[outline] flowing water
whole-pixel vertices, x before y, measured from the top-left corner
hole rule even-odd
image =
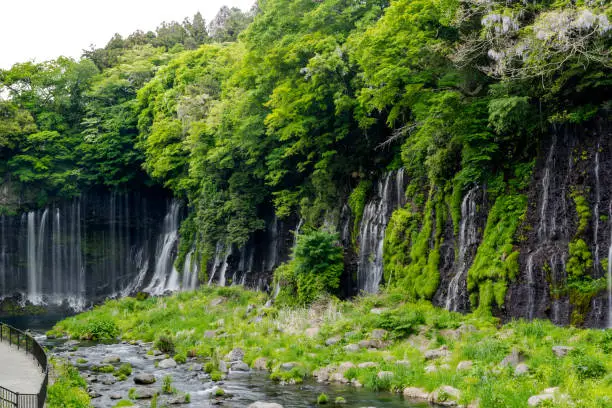
[[[298,385],[280,385],[268,379],[266,373],[253,371],[249,373],[231,373],[223,381],[215,383],[211,381],[209,376],[194,366],[195,361],[169,369],[159,369],[156,364],[162,357],[147,356],[148,345],[110,344],[84,345],[77,350],[47,341],[47,346],[51,347],[53,355],[67,359],[80,369],[83,376],[89,379],[100,379],[89,383],[89,387],[101,396],[92,399],[93,407],[108,408],[114,406],[117,401],[110,398],[113,393],[127,400],[130,388],[136,388],[136,392],[144,388],[160,389],[163,378],[168,375],[172,377],[172,385],[180,392],[190,394],[191,402],[180,406],[191,407],[210,407],[220,405],[233,408],[244,407],[255,401],[277,402],[288,408],[313,408],[317,406],[316,399],[322,393],[326,393],[332,402],[338,395],[346,399],[345,407],[369,407],[387,408],[426,407],[427,404],[412,403],[395,394],[385,393],[377,393],[354,387],[326,385],[309,382]],[[91,371],[92,364],[101,365],[102,360],[110,355],[120,357],[121,363],[128,362],[133,366],[133,374],[127,380],[106,386],[101,379],[112,377],[112,373],[99,375]],[[132,376],[142,372],[153,374],[157,380],[153,386],[139,386],[134,384]],[[212,395],[217,388],[222,388],[230,397],[217,400]],[[85,359],[86,363],[78,363],[77,359]],[[163,402],[167,397],[162,396],[159,402]]]
[[[471,264],[472,260],[468,253],[473,246],[479,243],[478,227],[477,220],[477,193],[482,190],[477,186],[468,191],[463,200],[461,206],[461,216],[457,259],[454,267],[455,273],[449,283],[445,305],[445,309],[453,311],[464,310],[467,306],[467,273]]]
[[[403,168],[386,174],[383,180],[378,182],[376,196],[366,203],[361,222],[357,241],[359,249],[358,274],[359,289],[369,293],[377,293],[383,274],[383,245],[386,228],[393,211],[405,205],[405,173]]]

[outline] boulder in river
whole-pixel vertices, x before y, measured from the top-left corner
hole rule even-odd
[[[154,375],[149,373],[140,373],[134,376],[134,382],[137,384],[145,385],[152,384],[156,382],[156,379]]]
[[[283,406],[277,403],[261,402],[257,401],[259,402],[255,402],[249,405],[247,408],[283,408]]]
[[[162,369],[175,368],[177,365],[176,361],[174,359],[170,358],[160,361],[158,367]]]

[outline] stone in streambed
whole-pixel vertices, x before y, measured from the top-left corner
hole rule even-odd
[[[106,357],[102,360],[102,364],[115,364],[120,362],[121,360],[122,359],[118,356],[114,355]]]
[[[156,379],[154,375],[149,373],[138,373],[134,378],[135,385],[136,384],[145,385],[152,384],[156,382]]]
[[[259,402],[259,401],[249,405],[247,408],[283,408],[283,406],[279,404],[275,403],[263,402]]]
[[[158,367],[158,368],[163,369],[173,368],[177,367],[177,364],[175,360],[171,358],[167,358],[169,359],[165,359],[159,362]]]
[[[268,361],[266,358],[260,357],[255,360],[252,365],[252,368],[255,370],[267,371],[268,369]]]
[[[249,365],[242,361],[236,361],[231,364],[230,372],[249,372],[250,370]]]
[[[138,387],[140,388],[136,388],[135,397],[137,399],[150,399],[154,397],[157,393],[156,389],[145,387]]]
[[[239,348],[234,348],[231,352],[227,354],[226,359],[227,360],[231,362],[238,361],[242,361],[245,355],[245,353],[243,349],[238,347]]]
[[[113,400],[118,400],[122,398],[121,394],[117,393],[114,393],[110,394],[109,398]]]
[[[428,400],[429,396],[429,393],[425,390],[421,388],[412,387],[408,387],[404,389],[403,393],[404,397],[411,399]]]

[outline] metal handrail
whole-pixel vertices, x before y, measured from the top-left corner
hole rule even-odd
[[[0,386],[0,408],[43,408],[46,398],[48,379],[48,358],[43,348],[32,336],[4,323],[0,323],[0,341],[7,341],[11,345],[16,345],[18,350],[23,350],[28,354],[32,355],[36,361],[44,374],[44,377],[39,390],[38,394],[26,394],[14,392],[6,388]]]

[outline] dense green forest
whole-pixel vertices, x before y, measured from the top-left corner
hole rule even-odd
[[[190,217],[182,224],[183,253],[196,241],[201,260],[210,259],[216,242],[239,246],[264,225],[263,216],[273,211],[280,218],[299,213],[309,227],[317,227],[348,198],[357,221],[372,183],[386,171],[404,167],[409,178],[408,205],[393,215],[385,243],[386,282],[399,282],[416,298],[431,298],[437,286],[439,235],[429,245],[433,229],[447,207],[458,230],[461,198],[472,185],[486,185],[492,208],[483,242],[467,280],[473,304],[486,311],[494,304],[502,305],[507,283],[518,272],[518,254],[513,248],[518,225],[527,205],[526,190],[541,140],[553,125],[584,122],[611,108],[609,97],[612,83],[610,55],[612,6],[606,1],[593,0],[524,2],[488,0],[261,0],[248,12],[224,7],[208,25],[199,14],[181,23],[164,23],[154,32],[136,32],[126,38],[115,35],[104,48],[87,50],[79,61],[61,57],[44,63],[23,62],[0,72],[0,171],[5,183],[19,189],[30,205],[41,206],[52,200],[74,197],[95,185],[117,191],[158,184],[189,203]],[[581,239],[576,237],[569,279],[582,279],[588,260],[580,258]],[[0,211],[7,214],[17,209],[5,206]]]

